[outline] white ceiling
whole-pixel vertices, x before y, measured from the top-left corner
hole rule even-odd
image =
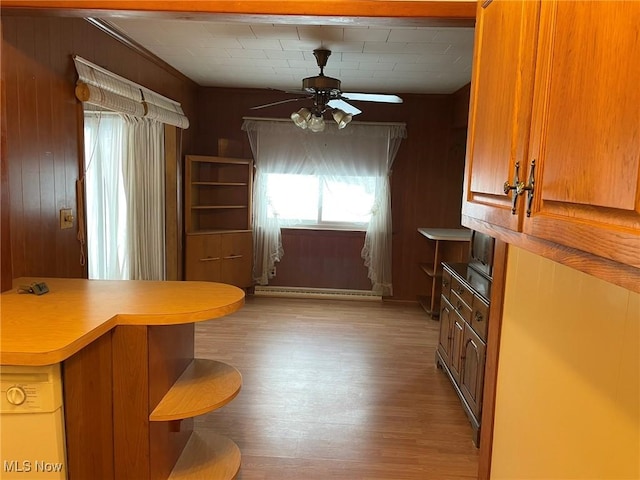
[[[470,81],[474,30],[468,27],[400,27],[396,25],[386,27],[379,23],[371,26],[303,25],[258,23],[219,23],[210,21],[117,18],[109,18],[108,22],[132,39],[202,86],[251,88],[300,89],[302,78],[319,74],[313,50],[322,47],[332,51],[325,69],[325,75],[341,79],[343,92],[386,93],[452,93]]]

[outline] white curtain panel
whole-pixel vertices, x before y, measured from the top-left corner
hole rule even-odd
[[[364,124],[352,123],[342,131],[332,124],[327,124],[325,131],[318,133],[300,129],[290,122],[246,119],[242,128],[247,131],[254,156],[256,168],[253,205],[254,245],[254,279],[258,284],[266,285],[273,274],[275,264],[283,255],[280,229],[291,224],[278,218],[278,206],[275,199],[267,197],[267,174],[274,173],[323,175],[330,180],[343,182],[358,176],[374,177],[376,181],[375,196],[362,253],[373,290],[383,295],[392,295],[391,264],[391,208],[389,178],[392,163],[402,138],[407,137],[405,124]]]
[[[84,121],[85,155],[85,171],[86,211],[88,275],[90,279],[107,279],[114,280],[127,279],[129,270],[128,261],[126,206],[122,173],[122,166],[124,150],[125,124],[122,118],[116,115],[98,113],[96,114],[85,114]]]
[[[126,152],[123,159],[123,177],[125,188],[127,212],[129,255],[129,278],[138,280],[165,280],[165,172],[164,125],[158,121],[125,115],[126,129]]]
[[[165,182],[164,127],[162,123],[146,119],[110,113],[85,113],[85,178],[87,229],[88,272],[90,279],[122,279],[165,280]]]

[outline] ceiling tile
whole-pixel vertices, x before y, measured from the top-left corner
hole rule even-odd
[[[474,28],[458,28],[399,26],[387,27],[379,25],[336,26],[261,23],[254,21],[222,22],[152,19],[119,19],[108,19],[127,36],[139,43],[203,86],[218,86],[262,88],[299,89],[302,78],[318,75],[319,71],[313,52],[317,47],[332,50],[324,74],[341,79],[343,88],[353,92],[364,91],[379,93],[409,92],[414,93],[449,93],[470,82]]]

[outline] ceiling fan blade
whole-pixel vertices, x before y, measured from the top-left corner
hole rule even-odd
[[[301,100],[305,100],[311,98],[311,97],[306,96],[308,97],[303,97],[287,99],[270,103],[262,105],[251,107],[249,108],[252,110],[260,109],[277,105]]]
[[[333,99],[328,102],[327,105],[332,108],[339,109],[343,111],[352,115],[356,115],[361,113],[361,110],[343,100],[339,99]]]
[[[354,93],[350,93],[342,92],[341,97],[348,100],[361,101],[367,101],[387,103],[403,103],[403,99],[396,95],[382,94]]]

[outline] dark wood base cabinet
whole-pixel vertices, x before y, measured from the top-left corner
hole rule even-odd
[[[436,363],[449,377],[459,397],[474,430],[473,443],[479,447],[486,347],[487,324],[489,316],[490,280],[474,270],[466,264],[443,264],[439,343],[436,353]]]

